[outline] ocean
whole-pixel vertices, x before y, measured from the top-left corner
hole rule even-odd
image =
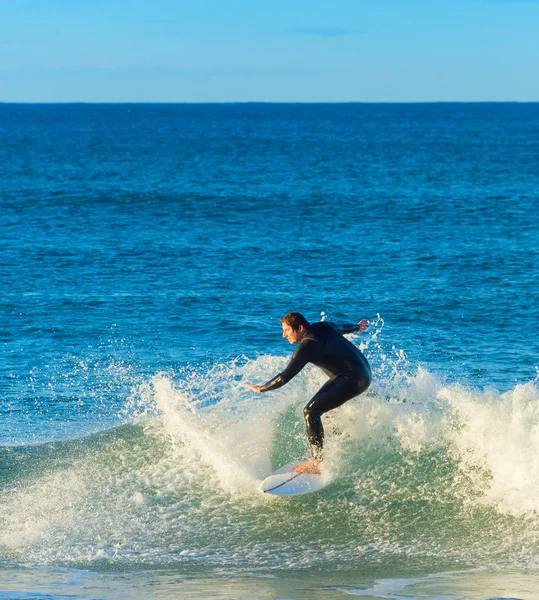
[[[219,599],[445,599],[539,598],[539,104],[254,104],[0,104],[0,599],[214,598]],[[375,377],[367,393],[324,416],[326,456],[334,481],[319,493],[293,498],[272,498],[258,491],[259,482],[276,467],[307,454],[302,408],[327,378],[310,365],[284,387],[259,396],[246,387],[268,381],[286,365],[293,349],[282,337],[279,317],[296,310],[312,321],[370,321],[368,332],[348,336],[368,357]]]

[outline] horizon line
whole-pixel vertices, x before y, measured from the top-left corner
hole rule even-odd
[[[371,101],[352,100],[332,101],[267,101],[263,100],[249,101],[149,101],[126,100],[118,101],[67,100],[45,101],[28,101],[24,100],[6,101],[0,100],[0,105],[16,104],[37,105],[69,104],[74,105],[88,104],[95,105],[147,105],[151,104],[160,105],[236,105],[240,104],[245,105],[257,104],[286,105],[331,105],[354,104],[433,104],[539,104],[539,100],[425,100],[405,101],[393,100]]]

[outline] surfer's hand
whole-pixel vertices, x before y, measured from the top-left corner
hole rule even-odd
[[[259,393],[261,392],[261,386],[259,385],[251,385],[253,386],[249,386],[248,389],[249,391],[253,391]]]
[[[364,331],[365,331],[368,329],[369,325],[368,321],[364,319],[362,319],[362,320],[358,322],[358,332],[361,333]]]

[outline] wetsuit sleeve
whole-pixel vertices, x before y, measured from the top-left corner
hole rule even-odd
[[[309,355],[308,348],[301,344],[294,353],[287,367],[279,374],[265,384],[261,386],[260,392],[264,392],[277,389],[283,386],[302,370],[309,361]]]
[[[355,323],[351,324],[340,324],[332,323],[333,326],[342,334],[347,334],[351,333],[358,332],[359,326],[359,325]]]

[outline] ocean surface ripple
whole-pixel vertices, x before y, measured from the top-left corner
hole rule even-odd
[[[471,583],[460,596],[455,581],[480,581],[485,567],[523,581],[539,562],[539,218],[539,104],[312,105],[0,105],[0,356],[0,569],[10,576],[12,597],[29,589],[25,573],[30,566],[52,581],[63,568],[84,583],[85,571],[107,576],[143,568],[198,579],[202,598],[206,577],[276,577],[278,573],[342,573],[328,589],[321,574],[316,593],[378,597],[430,597],[425,590],[436,588],[446,598],[474,597]],[[350,337],[369,357],[375,376],[368,393],[326,416],[327,460],[334,482],[317,495],[276,501],[258,493],[257,485],[271,469],[306,453],[302,407],[326,379],[316,368],[308,368],[281,390],[259,396],[246,391],[249,384],[265,382],[284,366],[292,348],[281,338],[279,315],[298,309],[311,320],[370,320],[369,332]],[[221,597],[271,597],[243,590],[244,579]],[[490,597],[504,597],[503,586],[492,586]],[[348,574],[361,573],[361,586]],[[67,588],[51,584],[52,594]]]

